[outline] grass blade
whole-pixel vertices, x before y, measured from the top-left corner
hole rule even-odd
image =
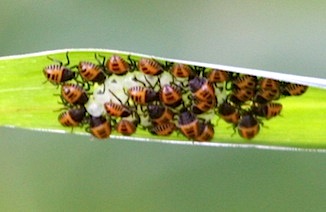
[[[232,132],[229,125],[219,121],[216,127],[216,132],[213,142],[222,143],[249,144],[256,144],[313,148],[326,148],[326,136],[323,132],[323,128],[326,118],[326,93],[324,89],[326,84],[326,80],[284,74],[280,74],[263,71],[209,64],[205,64],[187,61],[187,63],[214,68],[222,68],[226,70],[278,79],[281,80],[304,84],[311,86],[303,96],[287,98],[280,100],[284,108],[282,112],[282,116],[269,121],[265,125],[259,134],[255,139],[248,141],[242,139],[237,136],[231,136]],[[57,120],[58,112],[53,112],[61,107],[57,102],[59,92],[54,86],[49,83],[42,84],[45,80],[42,72],[42,68],[51,63],[46,56],[49,55],[56,58],[64,60],[64,55],[67,50],[59,50],[26,55],[0,58],[0,70],[2,74],[0,81],[0,96],[1,102],[0,111],[1,117],[0,122],[0,126],[10,125],[18,127],[33,129],[64,130],[68,132],[71,131],[60,126]],[[130,53],[107,50],[93,49],[75,49],[70,51],[71,64],[76,64],[81,60],[94,60],[94,51],[108,56],[113,53],[126,54]],[[152,136],[146,131],[138,129],[136,134],[130,139],[137,138],[143,140],[169,140],[188,141],[183,137],[175,133],[167,138],[160,138]],[[140,57],[145,55],[135,54],[131,54],[136,57]],[[73,132],[78,133],[84,132],[78,129]],[[175,59],[174,62],[181,62]]]

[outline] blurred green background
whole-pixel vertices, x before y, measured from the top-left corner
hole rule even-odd
[[[277,211],[326,211],[326,153],[296,152],[238,148],[222,148],[176,145],[114,140],[102,142],[90,142],[89,137],[66,134],[57,134],[18,129],[0,128],[0,211],[7,211],[176,211]],[[121,1],[14,1],[2,0],[0,4],[0,48],[1,56],[64,48],[104,48],[130,51],[172,58],[237,66],[326,78],[325,66],[326,1],[260,1],[256,0],[248,1]]]

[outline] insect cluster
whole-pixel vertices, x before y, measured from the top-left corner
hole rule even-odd
[[[53,63],[43,69],[43,73],[49,82],[61,88],[61,101],[64,106],[64,111],[59,114],[58,120],[64,127],[83,127],[95,137],[101,139],[108,138],[113,130],[125,136],[132,135],[139,128],[145,129],[154,135],[167,136],[175,131],[182,134],[191,141],[209,141],[214,137],[215,125],[212,120],[217,116],[233,127],[234,132],[238,131],[239,135],[246,139],[250,139],[257,135],[263,122],[279,115],[283,105],[276,100],[289,96],[297,96],[302,94],[307,90],[307,86],[278,81],[276,80],[220,70],[169,62],[164,62],[149,58],[133,59],[131,55],[125,56],[114,54],[107,58],[102,55],[95,54],[94,62],[83,61],[71,66],[67,51],[66,55],[67,63],[48,57]]]

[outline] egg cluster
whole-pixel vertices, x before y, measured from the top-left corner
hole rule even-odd
[[[250,139],[257,135],[263,122],[279,115],[282,109],[282,104],[275,101],[285,97],[301,95],[307,90],[307,86],[278,81],[276,80],[231,72],[224,70],[214,69],[164,61],[160,61],[146,57],[134,59],[132,55],[127,56],[114,54],[107,58],[102,55],[94,54],[94,62],[86,61],[81,61],[77,64],[71,66],[67,51],[66,55],[67,63],[48,57],[54,63],[44,68],[43,72],[47,80],[61,89],[60,95],[65,111],[60,113],[58,119],[61,124],[66,127],[81,127],[98,139],[108,138],[113,130],[123,135],[130,136],[139,128],[147,130],[152,134],[160,136],[167,136],[176,130],[192,141],[210,141],[214,136],[215,125],[212,121],[216,116],[228,123],[245,139]]]

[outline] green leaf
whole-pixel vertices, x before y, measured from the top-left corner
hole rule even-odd
[[[71,129],[64,128],[57,122],[58,110],[63,107],[58,103],[58,99],[59,90],[53,85],[45,81],[42,71],[43,67],[52,63],[47,57],[47,55],[65,61],[65,50],[60,51],[45,52],[20,56],[6,57],[0,59],[0,70],[2,74],[0,81],[0,97],[1,101],[0,112],[1,116],[0,125],[6,126],[11,125],[17,127],[33,129],[58,130],[63,130],[69,133]],[[225,143],[243,144],[245,145],[258,144],[276,146],[285,146],[311,148],[326,148],[326,135],[323,129],[326,118],[326,94],[325,89],[310,87],[304,95],[297,97],[293,97],[283,98],[279,100],[283,106],[281,116],[264,122],[264,126],[256,137],[250,141],[242,139],[236,134],[232,136],[233,132],[232,127],[221,120],[216,123],[215,130],[215,136],[210,145]],[[116,52],[103,50],[69,50],[69,56],[72,64],[76,64],[81,60],[95,61],[94,56],[95,51],[107,57]],[[176,141],[192,143],[188,141],[180,134],[175,133],[168,137],[159,137],[151,135],[148,132],[138,128],[136,134],[131,137],[126,139],[161,141],[165,142],[170,141]],[[267,76],[272,78],[281,77],[283,81],[285,76],[266,72],[228,67],[220,66],[231,71],[249,72],[254,75]],[[299,81],[304,83],[302,78],[297,76],[292,79],[295,82]],[[314,84],[314,79],[307,78],[307,84]],[[74,129],[73,133],[84,133],[84,131],[79,129]],[[143,55],[133,54],[136,59]],[[121,54],[128,54],[123,52],[118,52]],[[113,137],[119,134],[113,133]],[[319,81],[315,80],[319,86]]]

